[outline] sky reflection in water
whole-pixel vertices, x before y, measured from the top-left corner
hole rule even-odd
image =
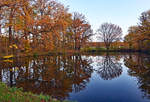
[[[36,58],[23,58],[13,59],[12,63],[4,61],[0,61],[1,72],[0,77],[2,81],[6,83],[10,86],[23,87],[24,91],[31,91],[37,94],[43,93],[44,94],[50,95],[60,100],[68,99],[71,100],[76,100],[79,102],[150,102],[150,57],[146,55],[136,54],[105,54],[103,55],[83,55],[61,56],[43,56]]]

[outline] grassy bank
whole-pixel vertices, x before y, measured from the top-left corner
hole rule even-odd
[[[113,52],[117,53],[116,52],[131,53],[137,52],[142,53],[150,54],[150,50],[140,50],[142,51],[133,49],[116,48],[110,48],[108,51],[106,48],[102,47],[100,48],[90,47],[88,48],[83,48],[80,50],[75,51],[75,50],[59,52],[57,51],[41,52],[36,52],[24,53],[20,53],[16,55],[4,55],[2,56],[1,54],[0,59],[2,60],[9,59],[17,57],[17,58],[20,57],[37,57],[39,56],[52,55],[50,56],[55,55],[73,55],[78,54],[97,53]]]
[[[30,92],[23,92],[21,88],[11,87],[13,88],[7,87],[8,86],[1,82],[0,83],[0,102],[61,102],[55,99],[53,99],[49,96],[41,95],[43,94],[37,95],[33,94]],[[70,102],[68,101],[62,101],[65,102]]]
[[[77,51],[73,50],[75,51],[58,51],[60,52],[56,51],[52,51],[42,52],[37,52],[39,51],[35,52],[23,53],[11,54],[7,55],[5,54],[1,55],[3,54],[0,55],[0,60],[10,59],[14,58],[18,57],[16,58],[21,57],[35,57],[49,55],[66,55],[79,54],[84,53],[85,52]]]
[[[98,52],[124,52],[131,53],[129,52],[133,53],[131,52],[137,52],[150,54],[150,51],[148,50],[138,50],[132,49],[118,48],[111,48],[108,50],[105,48],[101,47],[101,48],[90,47],[88,48],[84,48],[80,51],[85,52],[93,53]]]

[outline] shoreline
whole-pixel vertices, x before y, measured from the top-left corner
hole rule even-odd
[[[41,52],[30,53],[26,55],[21,53],[18,55],[14,55],[14,56],[9,58],[9,56],[10,56],[9,54],[8,57],[8,58],[3,58],[6,57],[7,57],[7,56],[1,56],[0,55],[0,60],[4,60],[17,58],[30,57],[46,56],[63,55],[72,55],[81,54],[86,55],[91,54],[95,54],[110,53],[137,53],[146,54],[150,54],[150,51],[146,51],[132,50],[91,50],[87,51],[78,51],[68,52],[70,51],[62,52],[49,52],[39,53]]]

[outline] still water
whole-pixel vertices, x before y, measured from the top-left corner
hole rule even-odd
[[[150,56],[142,54],[104,54],[100,55],[70,55],[64,56],[60,55],[56,56],[42,56],[35,58],[30,57],[22,58],[18,58],[11,60],[0,60],[0,77],[1,81],[6,83],[8,86],[13,87],[11,86],[22,87],[26,91],[30,91],[36,94],[42,93],[46,95],[49,95],[60,100],[68,99],[69,100],[73,100],[79,102],[150,102]]]

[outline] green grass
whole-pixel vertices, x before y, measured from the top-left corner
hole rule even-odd
[[[108,51],[105,47],[98,47],[100,48],[92,47],[83,48],[82,47],[81,52],[95,52],[93,53],[98,52],[105,52],[109,51],[110,52],[120,51],[124,51],[128,50],[124,48],[126,47],[121,46],[120,48],[110,47]]]
[[[84,52],[95,52],[102,51],[106,51],[106,48],[100,47],[102,48],[89,47],[87,48],[82,48],[81,51]]]
[[[38,95],[36,95],[30,92],[23,92],[23,89],[21,88],[11,87],[13,88],[7,87],[8,86],[4,84],[4,83],[0,82],[0,102],[61,102],[55,99],[53,99],[49,96],[47,96],[42,94]],[[70,102],[68,101],[62,101],[65,102]]]

